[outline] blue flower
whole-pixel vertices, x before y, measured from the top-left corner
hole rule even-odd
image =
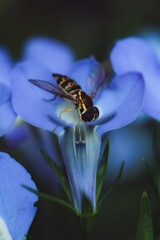
[[[59,117],[61,111],[65,109],[73,107],[71,104],[58,97],[55,101],[45,101],[53,98],[53,94],[50,93],[39,88],[27,80],[32,79],[44,80],[55,84],[55,80],[52,76],[52,72],[43,64],[36,62],[27,61],[27,62],[17,64],[13,71],[12,78],[12,91],[13,97],[12,102],[15,110],[25,121],[35,126],[51,131],[58,125],[61,126],[54,131],[57,133],[61,132],[62,128],[64,127],[76,125],[79,120],[79,115],[76,110],[64,113]],[[132,73],[121,75],[113,79],[109,87],[101,89],[93,101],[94,105],[99,108],[100,114],[98,119],[87,124],[89,125],[96,126],[98,132],[102,134],[108,131],[122,127],[128,124],[134,120],[142,107],[144,94],[144,85],[142,77],[140,74],[132,72]],[[90,90],[88,84],[88,79],[92,72],[99,63],[93,58],[89,58],[76,62],[69,71],[65,74],[75,80],[82,88],[85,93],[90,94]]]
[[[19,64],[14,68],[12,76],[12,84],[13,104],[16,111],[25,121],[35,126],[51,131],[58,125],[55,131],[58,135],[61,150],[71,189],[74,206],[81,213],[83,196],[87,197],[91,202],[93,211],[96,211],[96,174],[104,147],[105,141],[102,141],[102,134],[114,129],[122,127],[133,121],[141,110],[143,103],[144,91],[144,83],[141,74],[135,73],[124,74],[113,79],[109,87],[103,86],[96,96],[93,100],[94,105],[99,108],[100,114],[99,119],[86,124],[82,123],[78,125],[79,117],[77,110],[63,113],[59,119],[60,112],[65,109],[73,107],[74,106],[58,96],[55,101],[45,101],[54,98],[52,94],[34,85],[27,80],[32,79],[44,80],[53,83],[55,80],[52,76],[53,72],[43,64],[33,61],[28,61]],[[87,94],[90,94],[90,86],[95,87],[94,83],[102,82],[103,73],[96,75],[96,79],[88,85],[94,75],[94,70],[99,64],[93,57],[76,62],[70,70],[63,73],[77,82]]]
[[[160,63],[159,59],[155,53],[155,50],[144,40],[140,38],[136,37],[130,37],[118,41],[112,50],[110,57],[113,69],[117,75],[131,72],[135,71],[141,73],[143,76],[145,81],[146,87],[145,102],[144,100],[143,112],[156,119],[160,121],[160,96],[159,92],[160,86]]]
[[[7,154],[0,151],[0,177],[1,175],[0,182],[0,234],[1,238],[9,240],[16,239],[22,240],[26,239],[26,235],[28,231],[36,212],[36,207],[33,206],[36,201],[38,200],[36,196],[22,187],[22,183],[32,188],[36,189],[35,185],[27,171],[18,163]]]
[[[16,118],[16,114],[13,108],[11,101],[10,79],[10,74],[12,66],[12,62],[9,55],[5,49],[1,48],[0,49],[0,92],[0,135],[1,136],[6,133],[6,132],[12,125],[15,122]]]

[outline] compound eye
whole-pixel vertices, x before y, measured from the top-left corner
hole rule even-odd
[[[94,111],[94,116],[93,120],[97,119],[99,116],[99,111],[97,107],[93,107]]]
[[[97,107],[92,107],[90,108],[86,111],[86,112],[82,114],[82,120],[85,121],[92,121],[98,118],[99,114],[99,111]]]

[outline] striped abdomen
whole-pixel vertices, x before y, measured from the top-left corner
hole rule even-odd
[[[71,95],[73,98],[73,99],[77,100],[77,98],[79,94],[79,90],[81,90],[81,88],[75,81],[71,79],[66,76],[63,76],[58,74],[54,74],[52,75],[56,78],[57,84],[61,89],[63,91],[67,94]]]

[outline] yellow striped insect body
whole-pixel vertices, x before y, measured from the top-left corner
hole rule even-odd
[[[74,102],[75,105],[78,111],[80,116],[80,121],[81,119],[84,121],[91,121],[96,119],[99,115],[99,111],[97,107],[93,107],[93,103],[91,97],[81,90],[81,87],[73,80],[65,76],[64,76],[57,74],[53,74],[53,75],[57,81],[57,84],[62,91],[70,96]]]
[[[99,64],[95,70],[93,72],[88,80],[88,84],[92,86],[94,86],[94,91],[91,90],[91,96],[87,95],[75,81],[66,76],[65,76],[58,74],[52,74],[55,79],[57,84],[54,84],[46,81],[29,79],[29,81],[40,88],[45,90],[54,94],[54,98],[51,100],[54,100],[58,96],[67,100],[70,100],[74,102],[69,102],[75,105],[75,108],[72,108],[61,111],[60,115],[65,112],[72,110],[76,108],[80,116],[80,118],[79,122],[82,120],[86,122],[92,121],[98,118],[99,116],[99,110],[98,108],[93,106],[93,102],[92,100],[96,94],[97,92],[101,87],[100,85],[103,85],[104,81],[105,75],[102,69]],[[101,81],[99,83],[94,80],[95,79],[100,76],[101,77]]]

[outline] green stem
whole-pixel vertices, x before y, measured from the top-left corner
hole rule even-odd
[[[82,240],[90,240],[91,238],[91,231],[93,230],[94,224],[94,216],[89,216],[87,217],[80,217],[80,224],[82,236]]]

